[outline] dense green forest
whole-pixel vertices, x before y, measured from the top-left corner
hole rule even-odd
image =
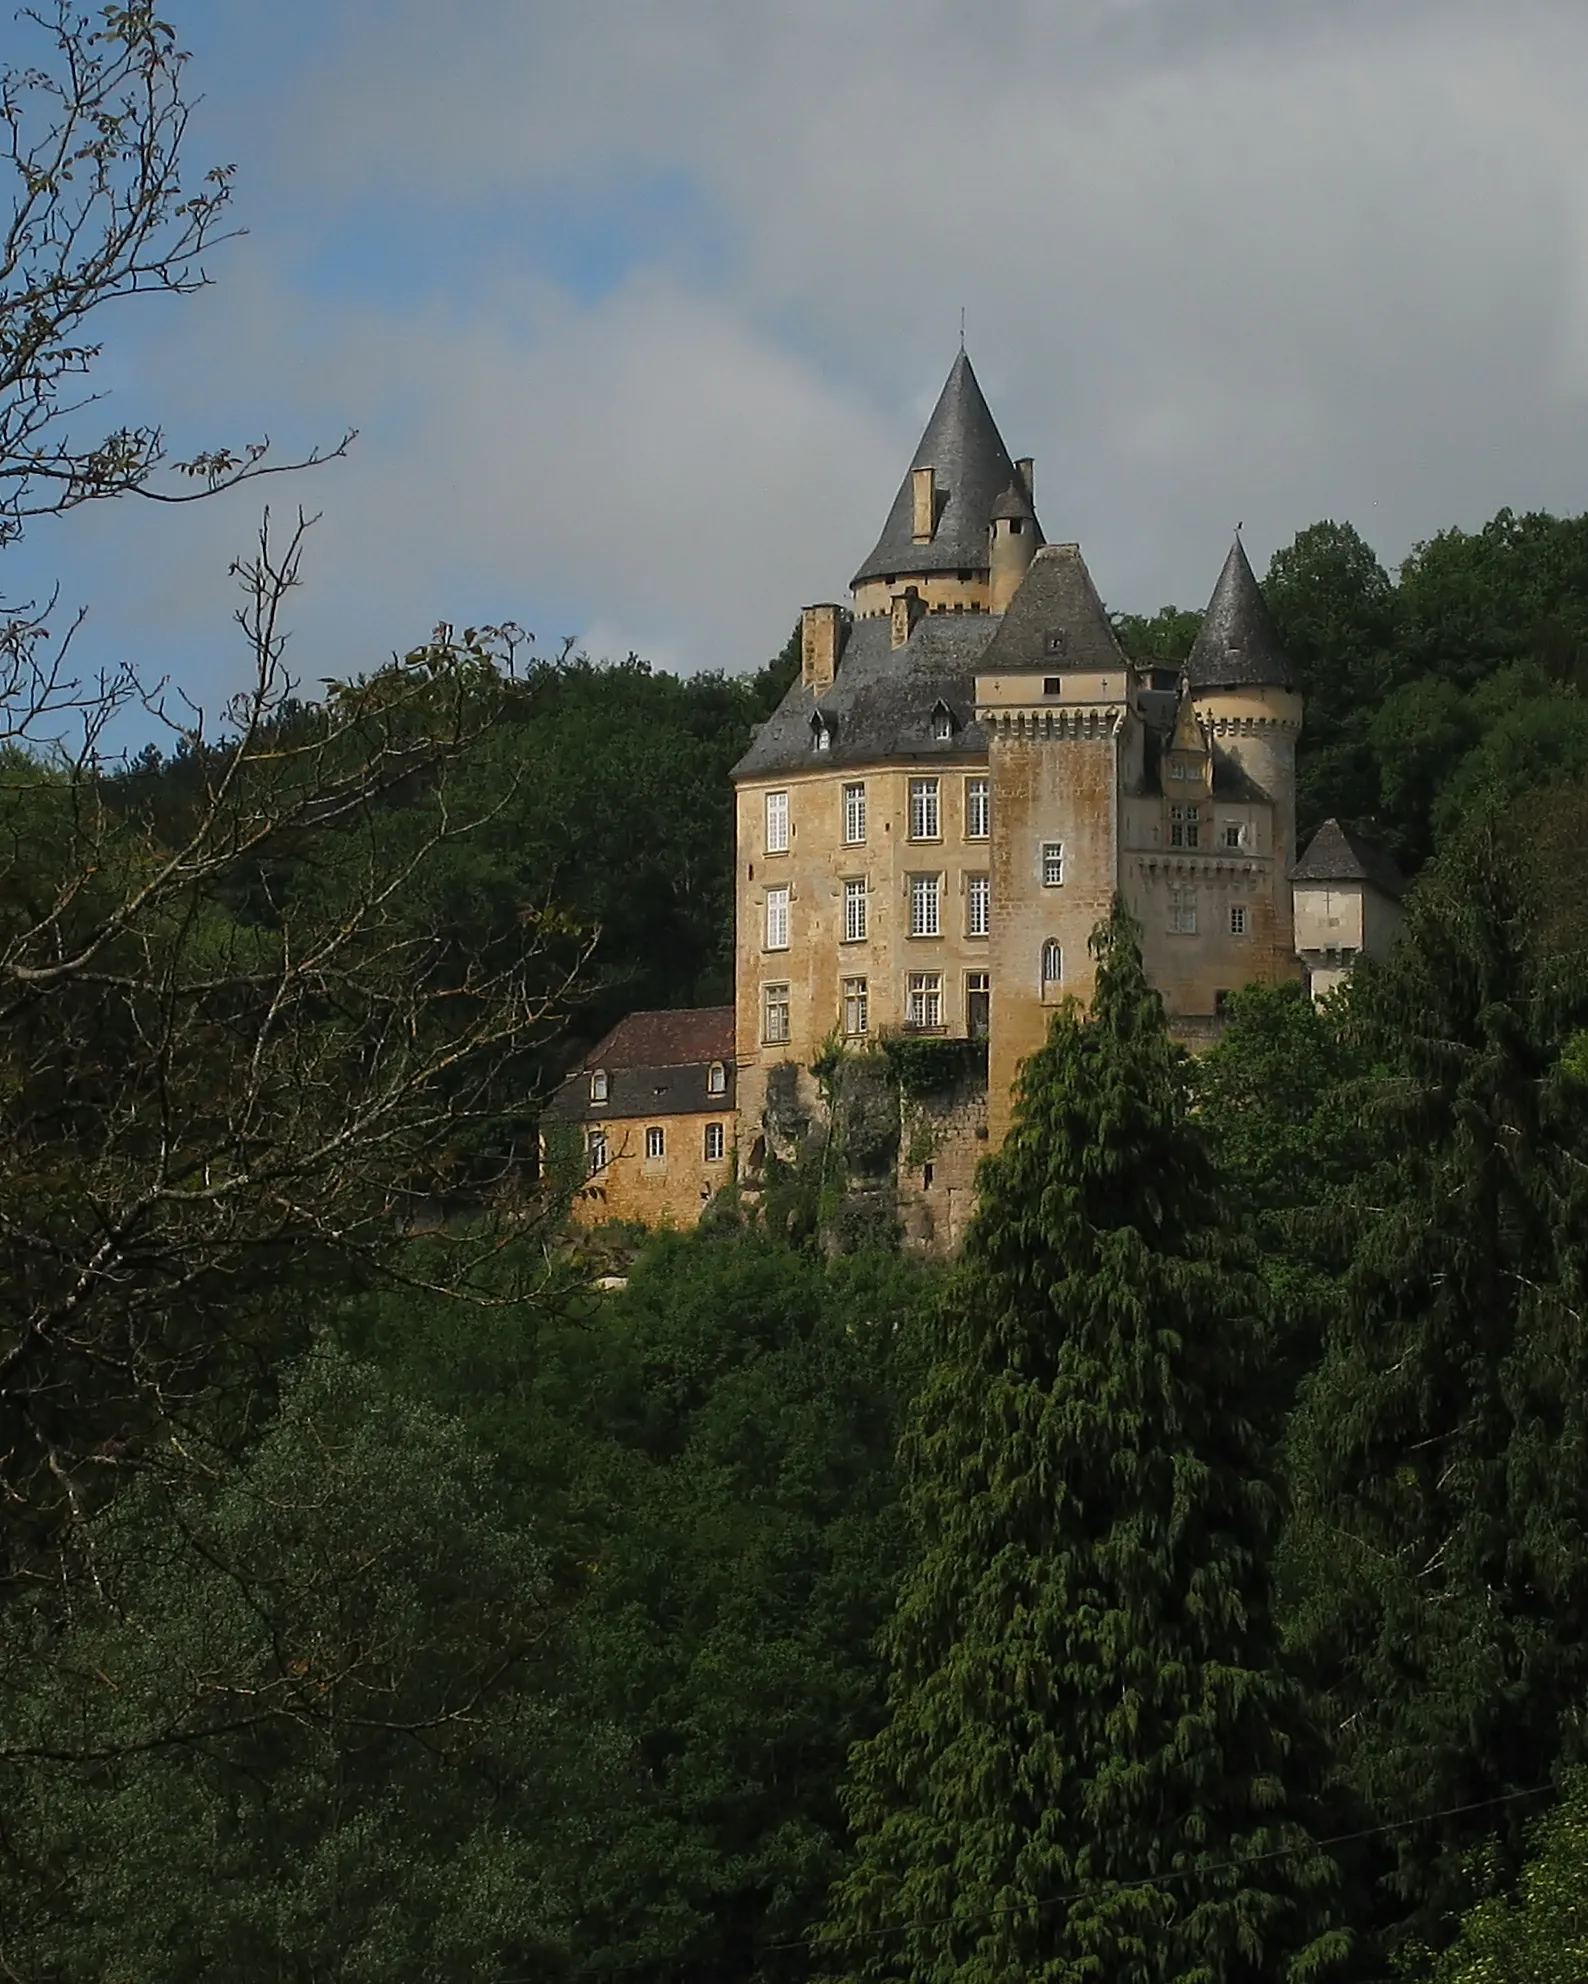
[[[0,657],[0,1975],[55,1984],[481,1980],[1242,1984],[1264,1979],[1576,1984],[1588,1961],[1588,768],[1588,519],[1501,516],[1418,547],[1392,579],[1348,526],[1320,523],[1275,556],[1267,586],[1308,691],[1303,831],[1331,813],[1383,836],[1417,874],[1399,946],[1320,1010],[1295,987],[1247,988],[1219,1045],[1195,1062],[1174,1046],[1122,909],[1097,932],[1097,999],[1056,1013],[952,1268],[730,1195],[692,1235],[580,1235],[525,1154],[546,1085],[621,1012],[726,996],[734,864],[727,769],[791,677],[797,649],[734,679],[524,654],[508,630],[443,630],[403,659],[298,701],[276,635],[303,538],[269,533],[238,569],[256,668],[225,726],[119,765],[105,735],[159,690],[70,680],[46,615],[12,604]],[[0,350],[0,544],[42,515],[165,485],[231,486],[262,465],[248,450],[167,463],[157,429],[77,443],[82,319],[130,287],[181,292],[226,203],[225,176],[181,193],[182,57],[146,9],[114,10],[93,33],[63,8],[48,69],[9,76],[14,130],[67,130],[77,173],[26,171]],[[1118,621],[1136,654],[1178,658],[1195,614]]]

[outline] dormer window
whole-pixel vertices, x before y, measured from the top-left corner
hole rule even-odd
[[[931,730],[934,741],[951,741],[956,726],[954,714],[945,701],[939,700],[934,706],[931,715]]]
[[[816,712],[811,719],[812,748],[819,752],[829,751],[831,747],[834,725],[831,719],[821,712]]]
[[[589,1093],[591,1103],[607,1103],[610,1093],[608,1072],[604,1069],[597,1069],[591,1073]]]
[[[723,1062],[714,1062],[709,1066],[707,1080],[707,1092],[712,1095],[720,1095],[726,1092],[726,1070]]]

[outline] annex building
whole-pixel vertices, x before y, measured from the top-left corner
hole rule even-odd
[[[1231,546],[1185,669],[1134,662],[1123,653],[1077,545],[1044,541],[1031,459],[1010,457],[963,349],[954,364],[874,546],[851,580],[850,599],[803,609],[801,674],[737,765],[735,1000],[730,1031],[687,1076],[692,1100],[711,1101],[705,1082],[721,1069],[721,1110],[693,1110],[677,1188],[656,1169],[668,1129],[621,1066],[622,1027],[567,1079],[550,1109],[584,1127],[589,1175],[582,1215],[694,1221],[709,1194],[708,1124],[725,1121],[740,1181],[753,1188],[770,1155],[788,1159],[831,1101],[813,1072],[902,1036],[984,1043],[950,1091],[921,1103],[891,1165],[893,1200],[907,1240],[934,1250],[954,1247],[973,1204],[975,1163],[1005,1135],[1018,1066],[1043,1041],[1053,1006],[1093,989],[1088,937],[1119,893],[1141,926],[1146,964],[1176,1031],[1193,1046],[1213,1040],[1230,990],[1316,972],[1321,989],[1393,934],[1399,890],[1392,864],[1330,822],[1297,864],[1294,757],[1304,713],[1298,684],[1239,539]],[[634,1015],[642,1037],[668,1016]]]

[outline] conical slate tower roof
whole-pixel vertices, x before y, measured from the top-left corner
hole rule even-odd
[[[995,505],[1018,477],[965,352],[960,350],[892,506],[878,544],[855,575],[854,586],[879,577],[988,567],[988,535]],[[933,468],[938,515],[931,541],[917,544],[913,537],[913,471],[925,467]]]
[[[1187,681],[1193,690],[1251,686],[1273,686],[1296,690],[1300,685],[1280,642],[1278,632],[1238,536],[1227,558],[1186,665]]]

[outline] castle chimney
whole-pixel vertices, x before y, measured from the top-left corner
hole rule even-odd
[[[1034,458],[1019,458],[1015,464],[1018,477],[1028,499],[1034,507]]]
[[[801,617],[801,678],[803,684],[813,688],[818,696],[833,684],[838,663],[842,620],[838,604],[824,603],[804,607]]]
[[[913,540],[917,543],[928,543],[934,538],[936,525],[935,472],[930,466],[912,469],[913,522],[912,527]]]
[[[926,610],[916,588],[911,587],[900,593],[893,595],[891,601],[891,647],[895,650],[907,644],[915,626]]]

